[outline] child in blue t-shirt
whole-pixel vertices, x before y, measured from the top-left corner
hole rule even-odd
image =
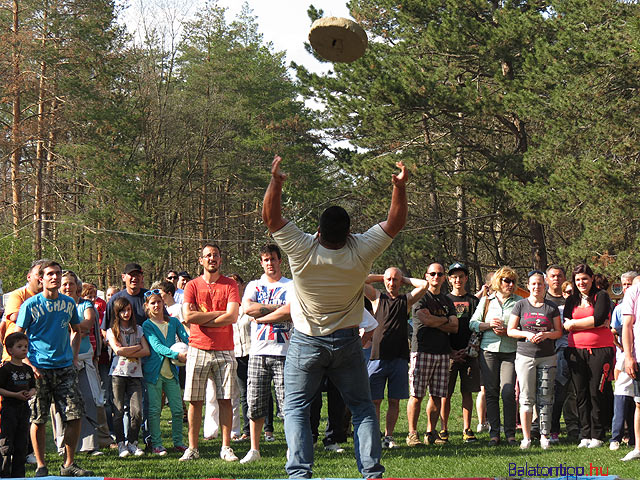
[[[0,393],[2,400],[0,411],[0,453],[1,465],[0,476],[17,478],[25,477],[25,466],[28,442],[30,410],[28,402],[36,393],[35,384],[35,378],[32,368],[22,363],[28,352],[28,338],[24,333],[16,332],[7,336],[5,340],[5,347],[12,358],[0,368]]]

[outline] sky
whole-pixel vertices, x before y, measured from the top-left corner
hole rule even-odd
[[[265,41],[272,42],[276,51],[286,51],[287,65],[292,61],[304,65],[310,70],[316,72],[325,72],[330,69],[330,65],[320,63],[304,50],[304,43],[307,39],[310,28],[310,21],[306,13],[308,6],[312,4],[317,8],[324,10],[324,16],[350,17],[345,0],[248,0],[247,2],[252,10]],[[204,4],[205,0],[129,0],[128,6],[121,17],[131,31],[152,27],[166,31],[176,27],[180,21],[192,17],[199,7]],[[239,0],[217,0],[217,5],[228,9],[227,21],[231,21],[240,10],[243,2]]]

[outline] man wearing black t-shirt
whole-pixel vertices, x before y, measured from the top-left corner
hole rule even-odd
[[[373,403],[376,407],[377,415],[380,421],[380,406],[384,397],[385,385],[388,381],[388,408],[386,417],[385,434],[382,444],[384,448],[398,448],[393,438],[393,433],[399,414],[399,401],[409,397],[408,378],[409,347],[407,342],[409,310],[426,293],[428,285],[425,280],[404,277],[397,267],[389,267],[383,275],[369,275],[365,284],[365,294],[372,303],[373,309],[378,325],[373,334],[371,355],[368,365],[368,372]],[[372,287],[370,283],[384,281],[386,292],[381,292]],[[400,289],[403,284],[413,285],[414,290],[407,294],[400,294]]]
[[[441,407],[441,399],[447,396],[448,388],[450,346],[448,334],[458,332],[458,320],[453,302],[440,292],[446,276],[441,263],[433,263],[428,267],[425,277],[429,285],[427,293],[414,307],[414,327],[411,348],[409,377],[410,381],[410,396],[407,406],[409,433],[407,440],[408,446],[416,446],[420,444],[417,433],[417,427],[422,400],[428,386],[430,395],[426,411],[428,418],[428,428],[424,438],[425,444],[442,444],[447,442],[438,435],[436,429],[437,421]]]
[[[552,413],[550,443],[555,444],[559,443],[560,423],[561,415],[564,419],[568,438],[577,439],[579,435],[579,423],[575,388],[570,380],[570,373],[565,355],[565,349],[568,345],[568,332],[565,331],[562,337],[555,342],[555,349],[557,356],[557,368],[554,386],[554,401],[552,409]],[[547,285],[546,299],[554,303],[559,309],[562,315],[566,298],[562,294],[562,285],[566,279],[565,269],[558,265],[551,265],[546,269],[545,278]],[[539,433],[537,414],[535,414],[532,423],[532,436],[537,437]]]
[[[464,264],[455,261],[448,269],[448,278],[453,290],[446,296],[454,303],[458,320],[458,331],[449,335],[450,345],[452,350],[450,364],[448,394],[442,405],[441,414],[442,429],[439,435],[444,439],[448,439],[448,420],[450,412],[450,401],[455,389],[457,377],[460,376],[460,390],[462,398],[463,422],[463,439],[466,444],[477,440],[471,428],[471,421],[473,409],[473,403],[472,392],[480,392],[480,370],[477,356],[471,357],[467,355],[467,348],[471,334],[469,327],[469,321],[479,302],[477,298],[467,292],[466,288],[469,272]]]

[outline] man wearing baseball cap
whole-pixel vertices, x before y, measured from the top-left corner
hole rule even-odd
[[[449,337],[451,348],[451,355],[448,388],[448,394],[442,405],[441,413],[442,429],[439,436],[448,438],[447,426],[450,410],[451,398],[454,392],[457,378],[460,375],[460,391],[462,396],[463,422],[463,439],[466,444],[477,440],[471,428],[471,421],[473,410],[473,403],[472,392],[480,392],[480,372],[478,358],[467,356],[467,347],[471,333],[469,326],[469,321],[479,302],[477,298],[467,292],[466,286],[469,274],[469,270],[463,263],[455,262],[448,267],[448,278],[452,290],[446,295],[454,303],[458,320],[458,330],[454,333],[450,333]]]
[[[122,278],[125,288],[113,295],[107,304],[101,327],[105,331],[111,326],[112,318],[112,306],[116,298],[124,297],[131,303],[133,311],[137,324],[141,326],[147,317],[144,308],[144,293],[148,290],[143,287],[143,280],[144,280],[142,267],[136,263],[128,263],[124,268],[122,274]]]

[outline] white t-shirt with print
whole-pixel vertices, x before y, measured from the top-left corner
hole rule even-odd
[[[263,323],[251,322],[251,342],[250,355],[271,355],[282,356],[286,355],[289,343],[292,326],[292,322],[288,321],[280,323]],[[247,285],[242,301],[248,300],[264,304],[284,305],[289,303],[292,294],[291,290],[293,285],[292,280],[282,277],[276,282],[271,282],[264,273],[259,280],[252,281]]]

